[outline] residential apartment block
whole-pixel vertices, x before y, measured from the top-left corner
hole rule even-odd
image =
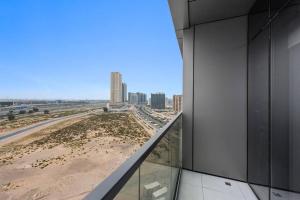
[[[127,84],[126,83],[122,83],[122,102],[127,102]]]
[[[165,109],[165,94],[163,93],[152,93],[151,96],[151,108],[154,109]]]
[[[183,96],[181,95],[173,95],[173,110],[177,112],[183,111],[182,110]]]
[[[118,72],[112,72],[111,75],[111,80],[110,97],[111,103],[114,104],[123,102],[122,95],[122,75]]]

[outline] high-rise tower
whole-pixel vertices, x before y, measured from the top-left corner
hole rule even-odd
[[[127,101],[127,84],[126,83],[122,83],[122,101],[125,102]]]
[[[183,96],[181,95],[173,95],[173,110],[177,112],[183,111],[182,110]]]
[[[122,75],[118,72],[112,72],[111,75],[111,97],[110,95],[111,104],[121,103],[122,101]]]

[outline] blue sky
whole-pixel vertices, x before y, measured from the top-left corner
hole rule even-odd
[[[182,93],[182,62],[172,22],[167,0],[115,0],[111,1],[97,0],[0,0],[0,98],[66,99],[109,99],[110,77],[110,72],[117,71],[122,73],[124,82],[128,83],[128,92],[144,92],[148,94],[152,92],[165,92],[169,96]]]

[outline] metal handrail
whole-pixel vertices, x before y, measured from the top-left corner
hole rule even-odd
[[[157,145],[176,121],[181,116],[182,112],[181,112],[176,115],[176,117],[169,122],[153,136],[133,155],[127,160],[117,169],[108,177],[102,182],[90,193],[84,198],[87,200],[110,200],[114,198],[120,191],[123,187],[136,171],[147,157]]]

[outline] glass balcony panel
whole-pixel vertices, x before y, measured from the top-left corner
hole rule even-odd
[[[165,127],[163,132],[158,132],[151,141],[143,146],[141,150],[131,157],[133,161],[129,160],[121,166],[117,170],[85,198],[87,199],[111,199],[112,196],[116,200],[157,200],[159,199],[170,200],[175,197],[178,177],[182,164],[182,118],[180,113],[173,122]],[[132,167],[138,167],[132,176],[128,179],[125,176],[128,171],[133,170]],[[123,184],[122,188],[119,192],[118,184]],[[146,159],[142,158],[145,154]],[[127,183],[124,179],[128,180]]]
[[[171,194],[175,194],[176,190],[177,180],[180,168],[181,168],[181,161],[182,157],[181,150],[182,147],[181,146],[182,130],[181,117],[180,117],[173,126],[170,130],[168,134],[169,134],[170,141],[171,161],[171,186],[170,188]]]
[[[122,189],[119,193],[114,199],[115,200],[139,200],[139,168],[132,176],[125,185],[124,185]]]
[[[140,168],[140,190],[141,200],[149,200],[162,198],[169,199],[173,199],[176,190],[176,186],[179,170],[181,166],[181,118],[180,116],[172,126],[146,159],[142,164]]]
[[[170,199],[171,172],[171,159],[168,133],[158,144],[142,164],[140,168],[141,178],[140,186],[141,194],[141,200],[150,200],[155,199],[158,197],[163,197],[166,199]]]

